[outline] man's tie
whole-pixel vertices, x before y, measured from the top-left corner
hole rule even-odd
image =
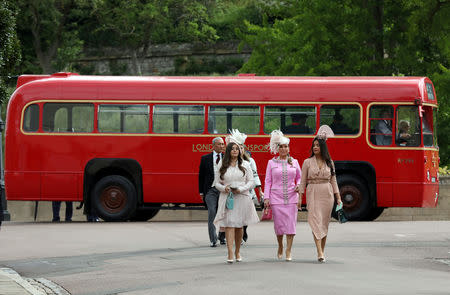
[[[216,157],[216,164],[218,164],[220,160],[220,154],[217,154]]]

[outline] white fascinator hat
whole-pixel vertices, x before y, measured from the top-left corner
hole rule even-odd
[[[248,136],[244,133],[242,133],[237,129],[233,129],[231,130],[230,131],[230,135],[228,135],[225,139],[226,145],[227,145],[232,142],[238,144],[238,145],[242,145],[244,144],[247,137]]]
[[[321,125],[317,133],[317,138],[322,139],[326,141],[329,138],[334,137],[334,133],[331,128],[327,125]]]
[[[278,153],[280,144],[281,145],[286,144],[288,145],[290,141],[290,139],[284,136],[284,134],[279,130],[273,130],[270,136],[271,136],[269,145],[270,151],[273,155],[274,154]]]

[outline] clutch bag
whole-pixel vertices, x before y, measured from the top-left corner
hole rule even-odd
[[[233,193],[230,191],[227,196],[226,201],[226,208],[230,210],[232,210],[234,206],[234,200]]]
[[[272,209],[268,208],[267,208],[263,210],[263,214],[261,218],[261,221],[270,220],[272,220]]]
[[[348,219],[343,209],[342,203],[340,203],[340,204],[336,206],[336,211],[339,223],[344,223],[348,221]]]

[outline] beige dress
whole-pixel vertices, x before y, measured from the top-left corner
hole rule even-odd
[[[303,161],[300,188],[300,192],[304,192],[306,186],[306,195],[308,215],[308,222],[316,239],[321,239],[327,235],[328,231],[328,227],[331,217],[331,213],[334,203],[334,194],[339,192],[336,180],[336,176],[331,176],[331,170],[326,164],[320,169],[314,156]]]

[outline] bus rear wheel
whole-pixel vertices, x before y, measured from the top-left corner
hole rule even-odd
[[[92,206],[99,217],[106,221],[126,221],[133,215],[136,210],[137,198],[136,190],[131,181],[124,177],[119,175],[112,175],[102,178],[95,186],[91,198]]]
[[[344,210],[347,216],[350,221],[358,221],[367,220],[370,214],[372,208],[371,208],[369,192],[365,184],[359,177],[351,175],[343,175],[340,177],[338,177],[338,182],[339,188]],[[336,218],[337,217],[335,212],[333,209],[333,217]]]

